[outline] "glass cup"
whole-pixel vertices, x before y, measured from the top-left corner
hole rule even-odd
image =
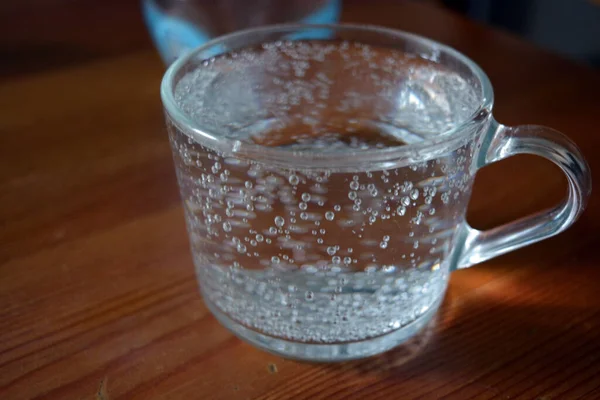
[[[533,125],[506,127],[492,118],[493,91],[487,76],[473,61],[449,47],[412,34],[378,27],[342,25],[334,26],[281,25],[243,31],[214,40],[175,62],[165,74],[161,91],[196,271],[205,303],[219,321],[239,337],[263,349],[291,358],[325,361],[359,358],[386,351],[415,334],[432,318],[442,300],[451,270],[464,268],[549,237],[569,227],[582,212],[591,189],[589,169],[579,150],[568,138],[552,129]],[[568,181],[568,195],[557,207],[488,231],[478,231],[466,224],[465,215],[477,169],[516,154],[537,154],[560,166]]]

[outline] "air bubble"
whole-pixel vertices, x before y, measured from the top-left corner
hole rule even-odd
[[[335,255],[335,254],[337,251],[336,247],[332,246],[329,246],[327,249],[327,253],[331,256]]]
[[[280,216],[276,216],[274,219],[276,226],[281,227],[285,224],[285,222],[284,218]]]
[[[325,218],[330,221],[334,220],[335,216],[335,214],[333,212],[329,211],[325,213]]]
[[[291,174],[288,179],[290,184],[294,186],[296,186],[299,182],[300,181],[298,177],[294,174]]]
[[[230,232],[232,229],[230,222],[227,221],[222,224],[222,226],[224,231],[226,232]]]
[[[359,189],[359,185],[357,181],[353,180],[350,184],[350,188],[355,191]]]
[[[369,266],[365,267],[365,272],[368,273],[373,273],[377,271],[377,266],[375,265],[367,265]]]
[[[449,200],[449,193],[444,193],[441,195],[441,199],[444,204],[448,204]]]
[[[308,193],[303,193],[301,197],[303,202],[307,202],[310,201],[311,197],[312,196]]]
[[[392,265],[385,265],[382,267],[382,271],[386,273],[390,273],[395,271],[396,269],[396,267]]]

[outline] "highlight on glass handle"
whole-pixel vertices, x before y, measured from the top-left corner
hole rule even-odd
[[[543,157],[555,163],[566,175],[568,183],[568,193],[565,199],[555,207],[489,230],[481,231],[472,228],[465,222],[461,229],[462,245],[457,250],[453,265],[457,269],[465,268],[503,254],[553,236],[565,230],[575,222],[584,209],[591,191],[591,177],[588,165],[580,151],[572,141],[560,132],[543,126],[529,125],[514,127],[507,127],[493,121],[488,136],[484,142],[477,161],[477,168],[519,154],[530,154]]]

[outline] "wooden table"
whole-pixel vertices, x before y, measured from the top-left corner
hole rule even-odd
[[[243,343],[219,325],[207,311],[197,291],[158,93],[163,67],[146,36],[136,1],[26,1],[2,5],[0,27],[0,399],[146,399],[150,398],[219,399],[600,399],[600,196],[594,195],[584,216],[571,230],[557,237],[453,275],[445,303],[435,322],[418,339],[379,357],[344,364],[316,365],[284,360]],[[381,0],[378,8],[361,1],[348,2],[344,11],[344,21],[376,23],[419,33],[452,45],[478,62],[488,73],[496,89],[496,118],[509,125],[530,122],[550,125],[569,134],[583,149],[593,170],[599,171],[600,76],[597,71],[544,52],[510,35],[490,29],[430,5]],[[477,227],[489,227],[555,203],[565,192],[564,178],[548,162],[532,157],[517,157],[480,172],[468,219]]]

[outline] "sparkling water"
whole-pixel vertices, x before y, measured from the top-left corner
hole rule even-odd
[[[405,158],[376,169],[360,166],[353,170],[330,168],[293,168],[293,157],[311,154],[359,156],[363,152],[383,151],[452,134],[452,129],[473,114],[479,101],[477,91],[460,76],[431,61],[386,48],[346,42],[309,41],[305,42],[276,42],[203,61],[181,78],[174,93],[180,108],[204,133],[183,131],[171,122],[169,128],[196,269],[205,300],[232,319],[246,327],[266,335],[301,343],[338,343],[353,342],[380,336],[412,323],[437,303],[445,289],[456,226],[462,221],[472,182],[470,161],[475,145],[459,142],[452,149],[425,157],[426,161],[412,163]],[[244,158],[236,151],[250,143],[289,153],[289,167]],[[210,136],[219,137],[219,145]]]

